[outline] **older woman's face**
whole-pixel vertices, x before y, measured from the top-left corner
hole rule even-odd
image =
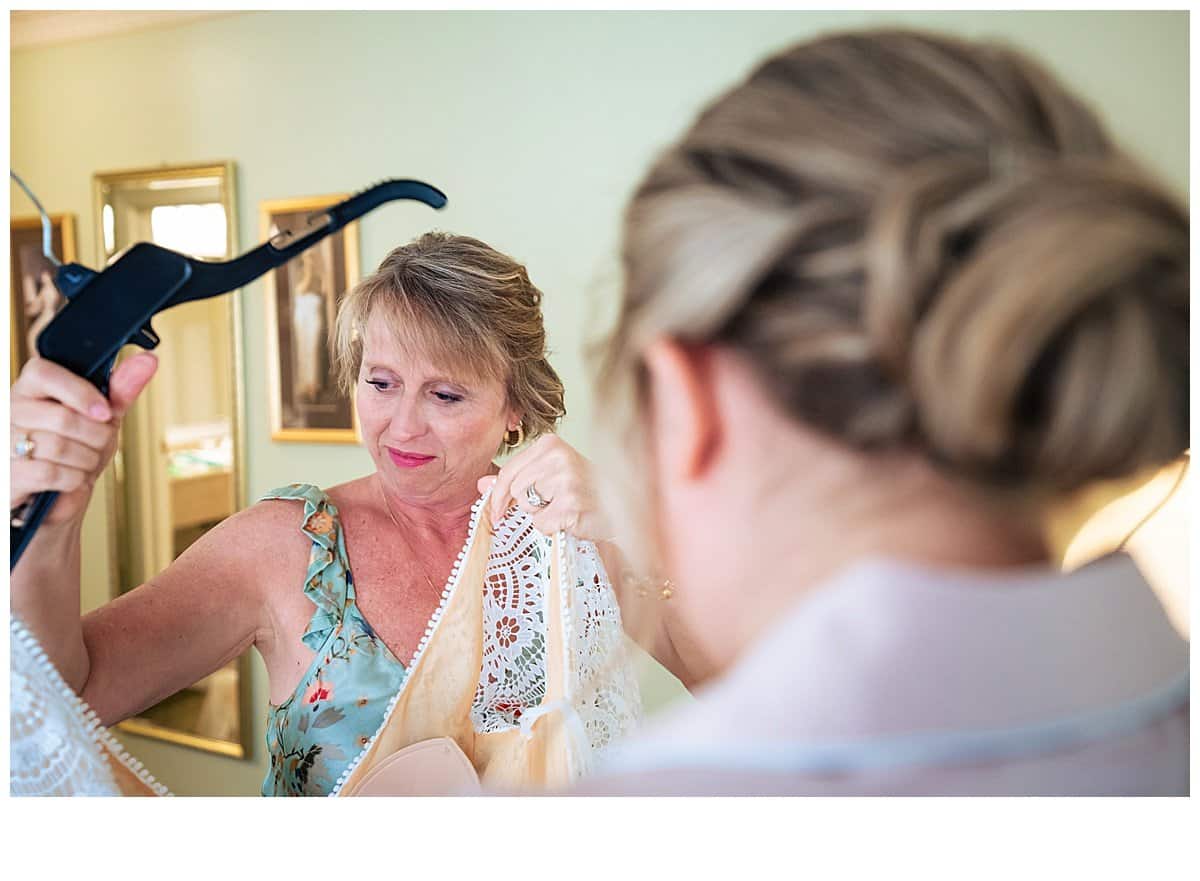
[[[362,436],[387,490],[416,501],[430,501],[474,491],[476,480],[492,471],[492,459],[506,431],[517,424],[517,415],[507,406],[505,390],[497,380],[471,378],[434,366],[423,353],[401,349],[384,320],[372,315],[365,330],[363,357],[356,394]]]

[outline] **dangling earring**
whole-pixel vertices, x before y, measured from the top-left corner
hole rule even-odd
[[[511,439],[512,430],[507,431],[505,435],[505,444],[511,448],[515,448],[519,446],[523,443],[524,438],[523,423],[519,421],[517,428],[515,429],[517,436],[515,440]]]

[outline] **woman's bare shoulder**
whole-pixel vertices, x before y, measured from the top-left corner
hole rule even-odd
[[[303,504],[300,500],[269,499],[260,501],[230,516],[207,532],[181,556],[179,562],[191,557],[214,564],[220,569],[232,566],[242,570],[247,567],[254,573],[291,572],[298,567],[303,570],[311,542],[303,532]]]
[[[303,517],[303,504],[301,500],[283,499],[264,499],[230,516],[217,528],[249,537],[256,540],[263,539],[279,538],[290,532],[300,533]]]
[[[297,570],[303,575],[313,541],[304,530],[304,499],[298,498],[266,498],[232,515],[203,535],[176,563],[190,569],[197,565],[224,574],[236,573],[239,578],[253,573],[256,583],[266,584],[277,575],[288,592],[294,585]],[[369,497],[369,485],[363,478],[322,491],[340,510],[355,509]]]
[[[254,542],[274,540],[288,534],[295,534],[302,545],[306,546],[309,540],[305,536],[302,529],[304,521],[304,499],[297,497],[273,497],[263,499],[227,518],[218,528],[245,536]],[[320,490],[336,507],[356,504],[364,497],[369,487],[369,478],[361,478]]]
[[[357,508],[365,504],[370,504],[378,499],[377,495],[378,490],[374,489],[374,475],[369,475],[327,488],[324,494],[340,509]]]

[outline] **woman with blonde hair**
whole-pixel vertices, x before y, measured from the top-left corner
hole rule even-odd
[[[615,598],[595,543],[611,536],[593,499],[590,464],[553,431],[564,412],[564,387],[548,360],[540,292],[520,263],[474,238],[431,232],[395,249],[343,300],[335,327],[335,368],[343,390],[355,397],[362,438],[375,467],[368,475],[327,489],[303,482],[277,488],[207,533],[158,576],[80,619],[81,521],[99,474],[113,456],[120,419],[156,370],[153,355],[140,353],[116,367],[107,400],[85,380],[42,358],[29,361],[12,389],[12,507],[46,488],[63,493],[12,575],[12,612],[29,632],[30,654],[46,659],[99,726],[125,719],[211,673],[253,645],[268,673],[265,795],[333,795],[406,747],[415,747],[391,791],[442,793],[500,776],[506,784],[571,779],[638,718],[641,702],[624,647]],[[26,738],[26,755],[36,758],[38,743]],[[514,453],[501,468],[494,460],[500,452]],[[532,724],[556,712],[551,724]]]
[[[1188,649],[1131,559],[1117,553],[1067,575],[1054,568],[1039,528],[1045,505],[1090,483],[1174,460],[1188,447],[1189,224],[1179,203],[1116,148],[1095,116],[1038,65],[1008,48],[915,32],[876,31],[829,36],[779,52],[711,105],[655,164],[632,198],[625,220],[623,304],[598,370],[597,405],[609,430],[608,476],[628,546],[669,578],[654,626],[698,698],[634,739],[584,791],[662,794],[1180,794],[1188,792]]]

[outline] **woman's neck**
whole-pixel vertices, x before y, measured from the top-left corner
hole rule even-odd
[[[415,498],[403,495],[387,487],[377,474],[369,478],[375,504],[381,507],[384,516],[406,535],[442,543],[460,541],[469,524],[474,504],[479,497],[473,486],[459,489],[449,489],[427,497]]]
[[[905,561],[936,568],[994,569],[1047,563],[1049,558],[1036,515],[1019,516],[995,508],[938,474],[930,464],[915,456],[869,457],[834,448],[810,448],[787,455],[740,456],[740,461],[805,463],[803,471],[763,468],[752,478],[742,466],[720,479],[717,495],[722,501],[708,518],[696,515],[704,506],[685,503],[686,516],[695,527],[691,549],[679,549],[692,559],[687,577],[676,593],[685,593],[693,582],[705,596],[685,599],[680,637],[697,635],[695,660],[685,662],[701,680],[721,673],[785,616],[801,597],[854,563],[871,558]]]
[[[835,481],[819,486],[809,499],[789,507],[793,515],[765,517],[771,546],[783,550],[779,565],[762,567],[760,602],[748,608],[740,641],[745,646],[763,634],[801,595],[832,578],[847,567],[866,559],[891,559],[936,568],[965,569],[1000,569],[1049,563],[1049,555],[1037,523],[1023,522],[1012,514],[993,507],[939,475],[926,463],[915,458],[887,464],[873,483],[839,487]],[[797,510],[810,513],[797,519]]]
[[[714,348],[704,363],[704,383],[689,391],[696,399],[677,416],[665,403],[654,410],[656,519],[667,571],[677,583],[669,603],[662,603],[663,627],[691,679],[701,681],[726,671],[806,594],[862,559],[888,558],[932,567],[994,569],[1048,561],[1037,513],[1003,511],[944,476],[919,451],[863,452],[792,417],[767,390],[756,368],[738,353]],[[671,390],[670,370],[662,381]]]

